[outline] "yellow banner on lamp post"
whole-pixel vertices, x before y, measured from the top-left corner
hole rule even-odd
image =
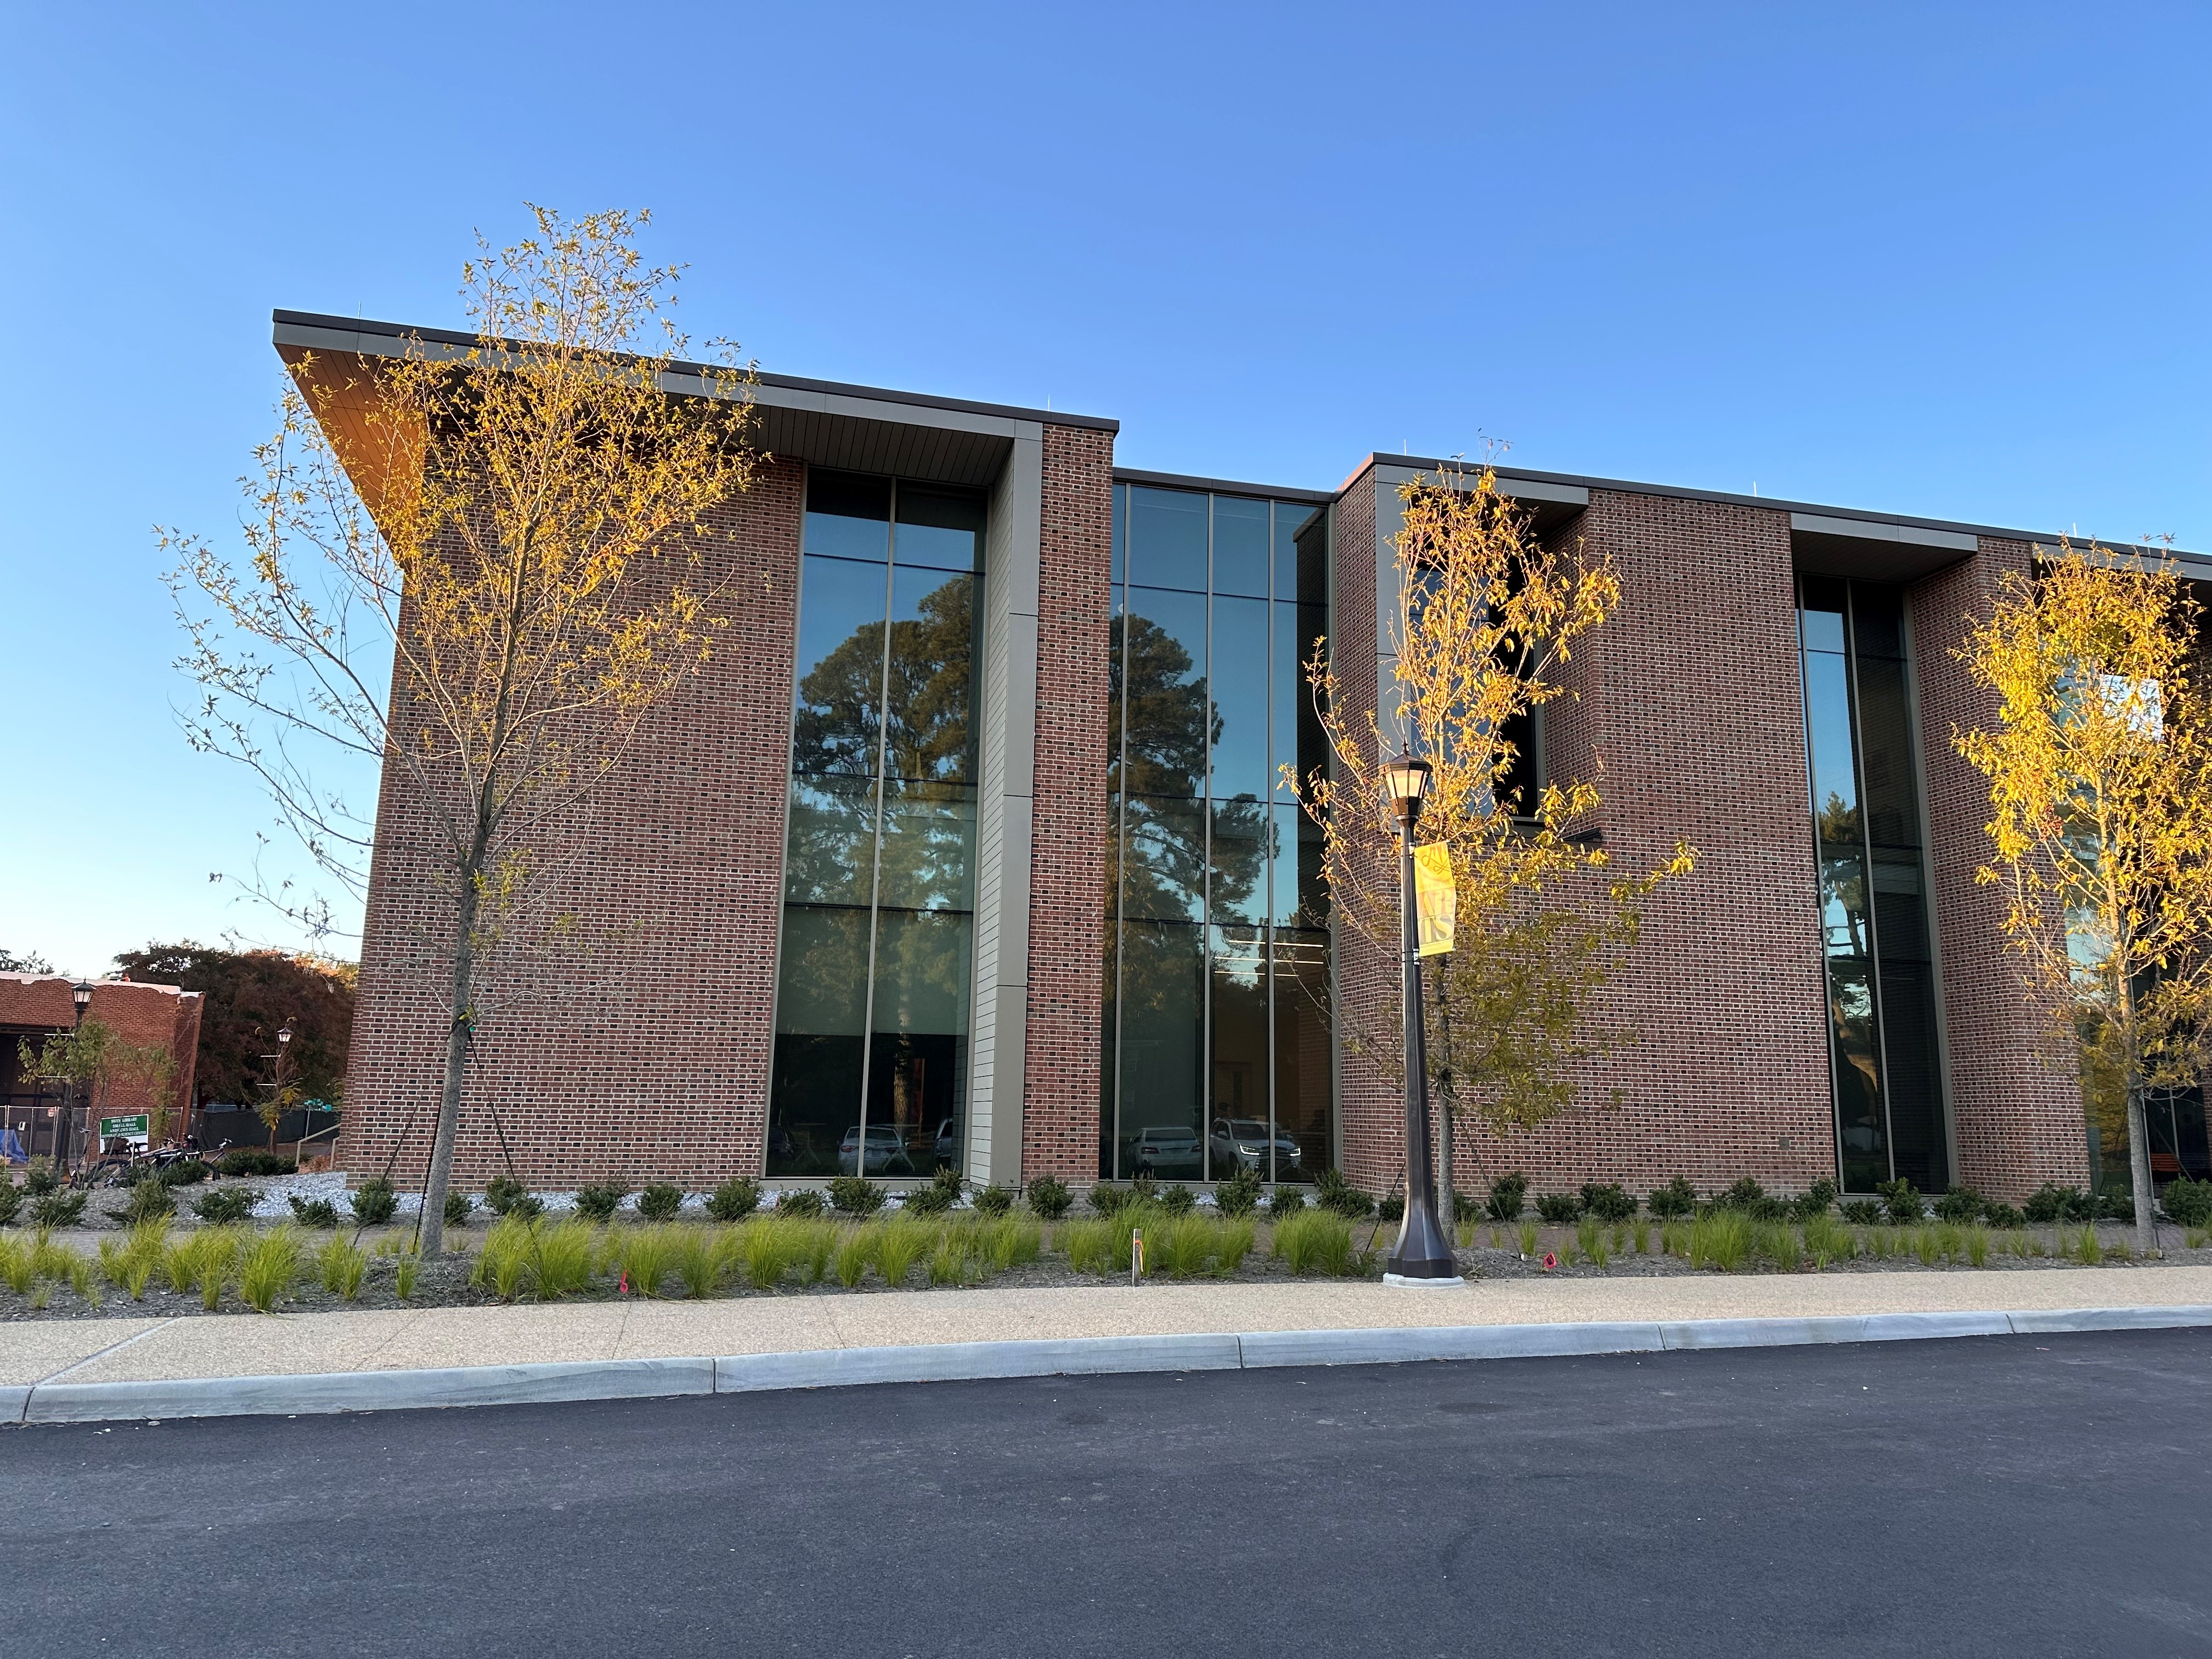
[[[1453,946],[1455,911],[1455,890],[1449,847],[1442,842],[1419,846],[1414,850],[1415,886],[1419,955],[1424,957],[1449,953]]]

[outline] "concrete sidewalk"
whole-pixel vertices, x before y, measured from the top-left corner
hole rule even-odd
[[[987,1289],[331,1313],[24,1322],[0,1326],[0,1422],[332,1410],[715,1392],[878,1381],[1631,1351],[2212,1322],[2212,1268],[2191,1266],[1978,1272],[1508,1281],[1413,1292],[1364,1282],[1115,1285],[1034,1291]]]

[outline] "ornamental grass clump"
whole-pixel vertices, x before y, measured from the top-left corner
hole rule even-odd
[[[1991,1234],[1987,1227],[1978,1224],[1970,1230],[1966,1236],[1966,1255],[1971,1266],[1982,1268],[1987,1265]]]
[[[1352,1226],[1346,1218],[1329,1211],[1316,1211],[1285,1219],[1274,1231],[1272,1252],[1296,1275],[1348,1276],[1358,1270]]]
[[[986,1223],[979,1231],[978,1249],[994,1273],[1006,1273],[1016,1266],[1033,1264],[1042,1257],[1043,1227],[1035,1220],[1014,1216],[1006,1216]]]
[[[1780,1271],[1795,1273],[1802,1268],[1803,1258],[1802,1243],[1796,1231],[1786,1223],[1755,1223],[1754,1248],[1758,1255]]]
[[[974,1257],[972,1230],[963,1226],[948,1226],[939,1230],[936,1247],[931,1255],[928,1279],[932,1285],[963,1285],[977,1276],[977,1264]]]
[[[726,1259],[720,1229],[683,1228],[677,1244],[674,1270],[688,1297],[695,1300],[708,1298],[715,1291]]]
[[[349,1242],[341,1235],[335,1235],[317,1251],[317,1267],[324,1289],[350,1303],[357,1298],[368,1261],[368,1254]]]
[[[1534,1258],[1539,1252],[1538,1247],[1540,1242],[1539,1229],[1535,1222],[1524,1220],[1519,1224],[1517,1240],[1519,1255],[1525,1259]]]
[[[238,1268],[239,1295],[258,1313],[268,1314],[279,1298],[290,1290],[300,1273],[304,1254],[303,1243],[297,1230],[289,1223],[258,1235],[245,1249]]]
[[[632,1293],[654,1298],[661,1295],[664,1285],[676,1272],[680,1248],[676,1229],[661,1223],[621,1230],[618,1261],[621,1273]]]
[[[935,1229],[917,1220],[900,1215],[872,1225],[873,1261],[878,1273],[887,1285],[896,1288],[904,1285],[916,1261],[933,1245]]]
[[[2070,1254],[2084,1266],[2100,1265],[2105,1256],[2095,1226],[2092,1224],[2084,1224],[2076,1237]]]
[[[396,1297],[404,1302],[411,1300],[417,1285],[421,1264],[419,1256],[410,1250],[399,1255],[395,1265],[393,1287]]]
[[[823,1219],[801,1224],[795,1256],[805,1271],[805,1281],[811,1284],[820,1284],[828,1277],[836,1246],[842,1231],[835,1224]]]
[[[1692,1268],[1711,1268],[1730,1273],[1741,1271],[1748,1265],[1753,1248],[1753,1222],[1740,1208],[1717,1207],[1698,1217],[1690,1224],[1686,1256]]]
[[[872,1239],[865,1229],[848,1230],[839,1244],[833,1259],[833,1270],[839,1284],[848,1290],[856,1288],[864,1278],[872,1254]]]
[[[793,1263],[794,1253],[793,1221],[789,1218],[779,1214],[756,1218],[743,1225],[737,1250],[749,1284],[757,1290],[770,1290],[779,1285]]]
[[[1071,1267],[1077,1272],[1107,1275],[1128,1266],[1126,1249],[1118,1262],[1115,1257],[1115,1231],[1109,1218],[1082,1219],[1069,1224],[1061,1235]]]
[[[1816,1267],[1826,1267],[1831,1261],[1850,1260],[1856,1254],[1856,1236],[1832,1216],[1823,1213],[1806,1222],[1802,1230],[1803,1243]]]
[[[1174,1279],[1188,1279],[1203,1274],[1215,1251],[1214,1223],[1195,1216],[1172,1216],[1158,1227],[1157,1236],[1150,1236],[1160,1270]]]

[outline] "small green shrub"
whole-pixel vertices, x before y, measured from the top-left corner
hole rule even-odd
[[[1654,1189],[1648,1196],[1645,1206],[1652,1217],[1662,1221],[1686,1218],[1694,1213],[1698,1206],[1698,1196],[1695,1189],[1684,1176],[1678,1176],[1662,1187]]]
[[[1158,1191],[1155,1200],[1164,1213],[1172,1216],[1188,1215],[1194,1210],[1195,1203],[1194,1194],[1187,1185],[1172,1183],[1163,1186]]]
[[[273,1176],[295,1173],[296,1162],[262,1149],[241,1148],[225,1152],[216,1163],[216,1174],[228,1178]]]
[[[574,1193],[574,1206],[577,1214],[591,1221],[604,1223],[611,1219],[629,1190],[625,1184],[611,1182],[582,1184]]]
[[[1601,1222],[1608,1224],[1625,1222],[1637,1213],[1638,1203],[1619,1183],[1587,1183],[1580,1190],[1581,1202],[1585,1212]]]
[[[58,1189],[42,1193],[33,1198],[29,1206],[29,1218],[33,1224],[41,1230],[74,1227],[81,1224],[89,1195],[86,1192]]]
[[[1741,1210],[1748,1214],[1767,1197],[1762,1183],[1747,1176],[1738,1180],[1714,1197],[1711,1203],[1715,1207]]]
[[[397,1212],[398,1194],[391,1181],[386,1176],[376,1176],[362,1182],[351,1195],[351,1206],[354,1220],[360,1226],[380,1225],[390,1221]]]
[[[276,1301],[290,1289],[298,1276],[304,1249],[299,1235],[289,1223],[261,1234],[245,1249],[238,1271],[240,1296],[258,1313],[269,1314]]]
[[[319,1229],[334,1229],[339,1224],[340,1218],[333,1200],[323,1198],[307,1199],[295,1194],[288,1196],[288,1202],[297,1224]]]
[[[2015,1230],[2027,1226],[2027,1218],[2021,1208],[2007,1203],[1992,1202],[1984,1206],[1984,1218],[1989,1227],[1998,1230]]]
[[[1350,1219],[1334,1210],[1319,1210],[1285,1218],[1274,1230],[1273,1251],[1295,1275],[1313,1273],[1340,1277],[1358,1272],[1358,1264]]]
[[[905,1197],[903,1207],[907,1212],[915,1214],[941,1214],[952,1210],[958,1203],[963,1192],[963,1181],[958,1171],[940,1165],[929,1182],[909,1191]]]
[[[1376,1203],[1376,1212],[1378,1219],[1386,1224],[1397,1224],[1403,1219],[1406,1206],[1404,1194],[1394,1192],[1382,1196]]]
[[[23,1189],[15,1185],[5,1169],[0,1169],[0,1225],[7,1225],[14,1221],[24,1200]]]
[[[1035,1214],[1048,1221],[1056,1220],[1066,1213],[1073,1202],[1073,1194],[1064,1182],[1049,1176],[1041,1176],[1028,1183],[1025,1197],[1029,1206]]]
[[[1839,1212],[1846,1222],[1861,1226],[1873,1226],[1880,1224],[1884,1217],[1884,1208],[1879,1200],[1869,1199],[1844,1200],[1839,1206]]]
[[[449,1189],[443,1205],[443,1220],[446,1226],[453,1228],[465,1227],[468,1224],[476,1207],[476,1200],[468,1194]]]
[[[30,1158],[27,1165],[22,1191],[29,1197],[35,1198],[60,1191],[64,1179],[51,1157],[40,1155]]]
[[[787,1218],[818,1218],[824,1214],[827,1207],[823,1193],[816,1189],[797,1188],[784,1191],[778,1195],[774,1209],[776,1216]]]
[[[2212,1179],[2195,1182],[2184,1176],[2171,1182],[2160,1196],[2160,1204],[2171,1221],[2185,1229],[2197,1229],[2212,1225]]]
[[[1262,1195],[1263,1187],[1256,1170],[1239,1168],[1233,1175],[1216,1184],[1214,1190],[1215,1207],[1220,1214],[1229,1217],[1241,1217],[1251,1215],[1258,1206]]]
[[[205,1162],[197,1158],[185,1158],[163,1167],[159,1172],[157,1178],[172,1188],[198,1184],[209,1179],[214,1172]]]
[[[1806,1194],[1791,1201],[1790,1207],[1792,1217],[1801,1221],[1808,1221],[1826,1216],[1837,1200],[1839,1189],[1834,1182],[1824,1178],[1814,1182]]]
[[[1917,1190],[1909,1180],[1900,1179],[1889,1182],[1878,1184],[1877,1188],[1890,1221],[1899,1225],[1915,1225],[1923,1219],[1925,1212],[1922,1198]]]
[[[725,1181],[715,1187],[705,1204],[708,1215],[715,1221],[732,1224],[744,1221],[758,1208],[763,1194],[759,1183],[747,1177],[737,1176]]]
[[[1528,1182],[1527,1177],[1518,1173],[1509,1173],[1499,1176],[1492,1182],[1484,1207],[1490,1220],[1503,1224],[1516,1222],[1524,1211]]]
[[[1102,1182],[1093,1186],[1088,1193],[1086,1200],[1089,1206],[1095,1213],[1103,1216],[1110,1216],[1117,1212],[1132,1197],[1129,1188]]]
[[[1364,1219],[1376,1212],[1376,1202],[1370,1195],[1350,1184],[1341,1172],[1332,1168],[1324,1168],[1316,1174],[1315,1198],[1318,1206],[1347,1219]]]
[[[1267,1208],[1271,1218],[1276,1220],[1304,1212],[1307,1207],[1306,1196],[1302,1188],[1279,1183],[1269,1194]]]
[[[1582,1200],[1578,1194],[1565,1193],[1552,1193],[1540,1195],[1536,1201],[1538,1214],[1541,1220],[1550,1224],[1569,1224],[1577,1220],[1582,1213]]]
[[[2051,1224],[2071,1218],[2081,1195],[2077,1188],[2045,1182],[2025,1201],[2024,1212],[2028,1222],[2039,1224]]]
[[[1981,1218],[1988,1208],[1987,1202],[1978,1192],[1970,1186],[1953,1184],[1934,1205],[1935,1213],[1941,1220],[1954,1224],[1970,1224]]]
[[[493,1176],[486,1184],[483,1195],[483,1205],[494,1216],[505,1217],[524,1200],[530,1196],[527,1188],[520,1179],[508,1173]]]
[[[647,1223],[659,1224],[673,1220],[681,1210],[684,1196],[681,1188],[672,1183],[655,1182],[644,1187],[638,1194],[637,1207],[639,1215]]]
[[[1485,1218],[1485,1209],[1482,1201],[1474,1194],[1455,1191],[1449,1194],[1451,1217],[1455,1224],[1464,1224],[1478,1222]]]
[[[133,1226],[149,1221],[167,1218],[175,1213],[176,1203],[173,1190],[158,1180],[143,1180],[133,1185],[120,1214],[125,1224]]]
[[[993,1218],[1003,1218],[1010,1213],[1014,1201],[1014,1194],[1012,1190],[1000,1185],[994,1184],[975,1193],[973,1197],[974,1206],[980,1215]]]
[[[2096,1194],[2094,1218],[2132,1221],[2135,1213],[2132,1188],[2116,1188],[2101,1190]]]

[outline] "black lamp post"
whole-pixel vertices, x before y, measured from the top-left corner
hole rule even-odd
[[[1401,854],[1407,1194],[1400,1237],[1386,1264],[1387,1275],[1403,1280],[1451,1283],[1460,1278],[1449,1237],[1438,1224],[1435,1205],[1420,981],[1419,925],[1414,857],[1414,830],[1433,775],[1429,763],[1403,753],[1382,768],[1382,782],[1400,828]]]
[[[270,1152],[274,1152],[283,1109],[283,1092],[286,1081],[289,1045],[294,1036],[291,1022],[288,1019],[276,1034],[278,1053],[275,1058],[274,1078],[275,1105],[270,1130]]]
[[[54,1156],[57,1167],[66,1167],[75,1146],[75,1115],[76,1109],[77,1079],[74,1073],[76,1060],[73,1055],[72,1075],[69,1078],[67,1092],[56,1140]],[[72,986],[73,1034],[79,1033],[94,993],[94,987],[89,981],[79,981]]]

